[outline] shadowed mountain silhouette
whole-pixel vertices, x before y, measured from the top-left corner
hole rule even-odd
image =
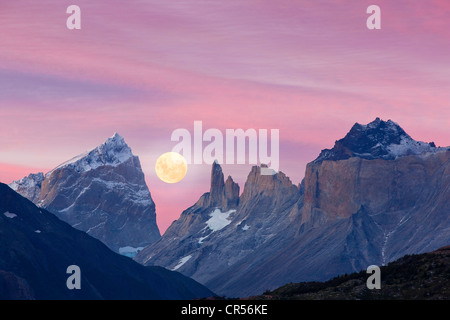
[[[21,196],[5,184],[0,184],[0,289],[0,299],[64,299],[192,299],[214,295],[211,291],[195,281],[180,274],[160,267],[145,267],[124,256],[114,253],[102,243],[83,232],[75,229],[44,209],[36,207],[32,202]],[[66,285],[66,281],[69,276],[66,272],[69,265],[78,265],[81,270],[81,290],[69,290]]]

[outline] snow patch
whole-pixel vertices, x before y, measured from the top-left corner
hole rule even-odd
[[[132,258],[134,258],[138,253],[144,249],[144,247],[136,247],[127,246],[119,248],[119,254]]]
[[[400,144],[391,144],[387,147],[388,153],[394,157],[399,157],[411,154],[417,155],[429,152],[434,152],[440,148],[433,147],[428,143],[423,142],[414,140],[408,137],[402,137]]]
[[[242,230],[246,231],[247,230],[251,227],[250,226],[249,227],[246,223],[243,228],[242,226]]]
[[[11,218],[12,219],[16,217],[17,217],[17,215],[13,213],[11,213],[7,211],[7,212],[4,213],[4,214],[7,218]]]
[[[88,229],[88,230],[85,232],[89,234],[91,231],[96,229],[106,224],[106,222],[103,222],[99,223],[99,224]]]
[[[231,223],[231,220],[228,219],[231,214],[237,211],[235,210],[230,210],[226,212],[223,212],[219,209],[215,209],[210,215],[211,218],[207,221],[206,222],[206,223],[210,230],[214,232],[222,229]]]
[[[198,238],[198,244],[203,244],[203,241],[210,236],[213,232],[218,231],[224,228],[232,222],[229,218],[229,216],[233,213],[237,211],[235,210],[231,210],[224,212],[223,213],[220,209],[216,208],[214,211],[209,214],[210,218],[206,221],[206,225],[202,230],[204,234],[205,230],[208,230],[209,228],[210,232],[208,235]]]
[[[187,255],[189,256],[186,256],[180,259],[179,263],[172,269],[170,270],[174,271],[182,267],[186,262],[192,258],[192,255]]]
[[[198,240],[198,244],[202,244],[204,239],[208,238],[209,236],[209,235],[204,237],[200,237]]]

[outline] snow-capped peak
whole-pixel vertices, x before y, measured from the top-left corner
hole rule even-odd
[[[105,165],[116,166],[128,160],[129,158],[134,157],[130,148],[126,143],[123,137],[116,132],[112,137],[108,138],[104,143],[97,147],[81,154],[65,162],[46,174],[48,176],[57,169],[70,167],[71,168],[78,172],[84,172],[92,170]]]
[[[324,149],[314,162],[320,162],[324,160],[340,160],[347,159],[351,157],[358,157],[368,159],[383,159],[390,160],[407,155],[418,155],[431,152],[436,152],[442,149],[435,146],[434,143],[428,143],[414,140],[395,122],[391,120],[386,121],[376,118],[375,120],[366,125],[356,123],[343,139],[336,141],[335,146],[331,149]]]
[[[19,180],[14,181],[8,186],[15,191],[18,192],[33,202],[37,200],[41,191],[41,185],[44,180],[44,174],[41,172],[35,174],[31,174]]]
[[[14,181],[10,184],[9,185],[12,189],[16,191],[21,187],[29,189],[32,188],[39,187],[40,189],[40,185],[44,179],[44,176],[42,172],[41,172],[34,174],[30,174],[27,176],[22,178],[22,179]]]

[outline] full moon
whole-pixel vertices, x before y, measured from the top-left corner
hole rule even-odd
[[[168,152],[161,155],[156,162],[155,169],[156,173],[160,180],[167,183],[176,183],[182,180],[185,176],[187,172],[187,163],[184,157],[178,153],[172,152]]]

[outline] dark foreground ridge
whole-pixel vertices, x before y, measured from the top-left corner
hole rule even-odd
[[[121,299],[192,299],[214,295],[210,290],[193,280],[176,272],[170,271],[160,267],[145,267],[128,258],[112,252],[104,244],[83,232],[75,229],[46,210],[39,208],[4,184],[0,184],[0,300],[9,299],[106,299],[110,300]],[[76,265],[81,269],[81,290],[69,290],[65,284],[70,274],[66,274],[67,266]]]
[[[407,255],[381,268],[381,289],[369,290],[366,285],[367,278],[371,276],[364,271],[336,277],[326,282],[313,282],[291,283],[283,286],[275,290],[266,292],[262,295],[249,298],[256,300],[326,300],[390,300],[394,299],[411,300],[450,300],[450,245],[429,253],[414,255]]]

